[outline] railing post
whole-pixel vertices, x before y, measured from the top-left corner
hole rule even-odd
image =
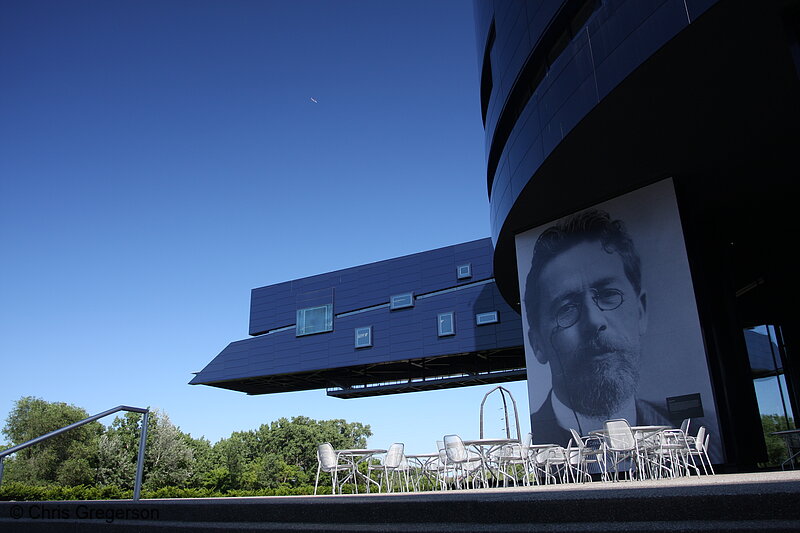
[[[2,485],[3,474],[4,466],[4,456],[0,456],[0,485]]]
[[[142,416],[140,436],[139,450],[138,454],[136,475],[134,489],[133,500],[135,501],[139,500],[141,491],[146,441],[149,416],[149,411],[145,411]]]

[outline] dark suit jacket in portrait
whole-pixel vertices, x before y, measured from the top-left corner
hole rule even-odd
[[[550,444],[557,444],[566,447],[572,437],[568,427],[562,427],[559,423],[554,412],[552,404],[552,390],[538,411],[531,415],[533,443]],[[671,426],[675,424],[667,418],[667,410],[647,401],[636,398],[636,405],[637,421],[630,421],[631,425],[660,425]],[[602,429],[600,428],[583,428],[585,435],[591,429]],[[576,423],[572,428],[581,433]]]

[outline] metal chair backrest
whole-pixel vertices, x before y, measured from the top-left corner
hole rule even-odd
[[[492,453],[492,456],[496,457],[502,460],[509,460],[520,461],[526,458],[529,452],[529,447],[519,443],[513,443],[504,445],[499,449]]]
[[[707,451],[705,448],[706,429],[705,426],[701,426],[698,430],[697,436],[695,438],[695,448],[699,451]]]
[[[572,428],[570,428],[571,436],[572,436],[572,440],[574,443],[574,447],[576,447],[579,449],[583,449],[583,440],[576,430]]]
[[[532,433],[528,432],[523,439],[522,443],[522,447],[526,449],[530,447],[532,440]]]
[[[441,466],[442,465],[446,465],[447,461],[447,457],[445,449],[444,442],[442,441],[437,441],[437,447],[439,455],[438,459]]]
[[[317,449],[318,460],[323,470],[329,469],[335,467],[337,464],[337,460],[335,452],[331,444],[327,442],[319,445]]]
[[[389,468],[395,468],[399,467],[403,459],[404,455],[404,443],[393,443],[388,450],[384,461],[384,465]]]
[[[555,462],[561,462],[566,461],[567,457],[566,455],[566,451],[563,447],[559,446],[556,446],[546,449],[546,460],[552,463]]]
[[[604,424],[605,432],[605,436],[608,447],[611,451],[629,451],[636,448],[636,441],[628,421],[624,419],[607,420]]]
[[[446,435],[444,438],[444,443],[447,459],[452,462],[459,463],[464,462],[468,460],[468,454],[465,446],[459,435]]]

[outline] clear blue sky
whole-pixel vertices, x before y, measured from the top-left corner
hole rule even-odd
[[[445,432],[477,437],[479,404],[489,386],[355,400],[329,399],[323,391],[254,396],[186,383],[228,343],[247,337],[250,289],[257,287],[489,236],[488,209],[472,3],[465,0],[407,1],[33,1],[0,3],[0,361],[0,419],[4,420],[18,398],[29,395],[78,405],[93,414],[120,404],[163,408],[183,431],[214,440],[284,417],[340,418],[370,424],[375,434],[368,444],[379,447],[403,440],[409,452],[429,452]],[[524,432],[530,430],[525,383],[508,384],[518,404]]]

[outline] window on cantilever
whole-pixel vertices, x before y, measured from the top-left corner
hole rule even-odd
[[[296,336],[301,336],[333,331],[333,304],[326,304],[324,305],[297,310]]]

